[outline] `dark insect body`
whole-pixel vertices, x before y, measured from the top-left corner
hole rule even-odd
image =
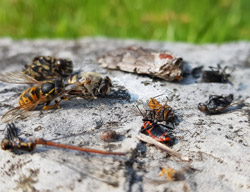
[[[167,106],[168,98],[167,101],[166,100],[165,104],[161,105],[156,99],[152,98],[150,98],[148,105],[150,109],[151,110],[146,110],[146,114],[144,116],[144,120],[147,120],[161,122],[166,122],[167,124],[170,123],[174,125],[174,122],[176,117],[172,108],[168,105]]]
[[[218,82],[220,83],[227,82],[230,76],[230,74],[226,73],[227,66],[226,65],[223,69],[218,63],[218,66],[216,67],[210,67],[211,70],[209,71],[203,71],[202,76],[202,81],[207,82]]]
[[[156,140],[162,142],[166,142],[171,141],[171,138],[168,132],[167,133],[167,128],[162,125],[155,123],[150,122],[152,121],[144,121],[144,123],[141,129],[141,132],[144,133],[148,134],[149,135]]]
[[[226,108],[230,106],[234,98],[232,94],[230,94],[227,96],[211,95],[209,96],[209,100],[205,103],[200,103],[198,104],[198,108],[199,110],[208,114],[215,114],[222,113]]]
[[[1,143],[1,146],[2,150],[10,150],[17,151],[15,150],[27,151],[29,152],[34,150],[37,144],[38,145],[43,145],[57,147],[65,149],[68,149],[80,151],[91,153],[94,153],[106,155],[117,155],[121,156],[126,154],[124,153],[107,151],[85,148],[69,145],[57,143],[40,138],[31,140],[21,139],[23,138],[18,137],[17,129],[15,125],[12,122],[11,124],[7,124],[6,133],[4,138]]]
[[[101,95],[105,95],[109,93],[111,89],[112,85],[112,83],[111,79],[107,76],[103,77],[101,74],[94,72],[80,72],[78,73],[72,74],[68,77],[65,80],[65,84],[75,84],[75,88],[74,86],[68,93],[70,95],[74,95],[85,98],[96,98],[96,96]]]
[[[26,74],[39,81],[49,80],[58,78],[59,77],[66,77],[73,73],[73,66],[72,61],[68,59],[64,59],[47,56],[39,56],[34,58],[31,64],[25,65],[25,67],[22,72]]]

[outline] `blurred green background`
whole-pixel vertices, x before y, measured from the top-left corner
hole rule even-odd
[[[250,0],[152,0],[0,0],[0,37],[11,37],[15,39],[26,38],[78,38],[86,36],[104,36],[118,38],[132,38],[148,40],[157,40],[180,41],[190,42],[194,43],[221,42],[241,40],[250,40]]]

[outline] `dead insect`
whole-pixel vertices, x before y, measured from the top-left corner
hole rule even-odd
[[[144,121],[144,123],[142,127],[140,132],[145,134],[149,135],[156,140],[162,142],[166,142],[173,141],[173,138],[169,131],[171,128],[165,125],[158,124],[150,121]]]
[[[65,87],[64,83],[62,79],[58,79],[51,81],[38,81],[24,74],[18,73],[8,73],[4,74],[0,74],[0,80],[11,83],[30,84],[37,84],[37,86],[34,86],[29,88],[22,92],[22,93],[19,98],[19,106],[9,111],[2,117],[2,121],[6,122],[12,120],[12,116],[14,118],[24,112],[23,110],[30,111],[30,110],[34,110],[37,106],[39,104],[46,104],[43,107],[44,110],[55,108],[55,107],[60,108],[59,103],[56,99],[56,98],[61,97],[65,94]],[[55,100],[56,105],[49,106],[50,102],[52,101]]]
[[[205,103],[200,103],[198,104],[198,108],[199,110],[208,114],[215,114],[222,113],[226,108],[230,106],[234,98],[232,93],[227,96],[211,95],[209,96],[209,100]]]
[[[110,142],[115,141],[117,140],[118,136],[116,132],[112,130],[106,130],[102,133],[101,138],[102,140],[106,142]]]
[[[218,63],[217,67],[210,67],[211,70],[209,71],[203,71],[202,74],[202,81],[207,82],[217,82],[222,83],[228,81],[228,80],[230,76],[230,74],[226,73],[226,69],[229,67],[225,66],[223,69]]]
[[[112,83],[111,79],[107,76],[103,77],[101,74],[94,72],[81,72],[73,74],[72,74],[65,80],[65,84],[69,84],[69,85],[73,84],[75,85],[68,94],[70,95],[74,95],[85,98],[95,98],[96,100],[96,96],[101,95],[105,95],[109,93],[111,89],[112,85]]]
[[[185,178],[183,172],[184,171],[178,171],[170,167],[169,168],[165,169],[167,168],[161,168],[161,170],[158,176],[160,177],[164,175],[165,175],[168,180],[171,181],[177,181],[184,180]]]
[[[168,99],[167,97],[167,101],[162,105],[154,98],[150,98],[148,105],[150,109],[151,110],[148,110],[146,114],[146,118],[150,119],[151,120],[158,120],[156,121],[161,122],[165,121],[168,125],[168,123],[172,123],[174,126],[174,122],[176,118],[176,117],[172,108],[168,105],[167,106]]]
[[[5,137],[4,138],[1,143],[1,146],[2,150],[14,150],[12,151],[18,150],[27,151],[29,152],[34,150],[37,144],[38,145],[43,145],[57,147],[61,148],[66,149],[81,151],[90,153],[94,153],[106,155],[117,155],[121,156],[125,155],[125,153],[106,151],[98,150],[94,149],[84,148],[70,145],[57,143],[40,138],[36,139],[29,140],[18,137],[17,129],[15,125],[12,123],[11,124],[7,124]]]
[[[167,101],[162,105],[155,99],[155,96],[154,98],[150,98],[148,104],[149,109],[146,110],[145,114],[143,114],[137,105],[137,108],[143,117],[143,120],[146,121],[160,122],[164,122],[167,124],[171,123],[173,126],[174,128],[175,124],[176,117],[172,108],[168,104],[167,106],[168,99],[167,97]]]
[[[39,81],[50,80],[55,79],[59,77],[66,77],[70,75],[73,71],[73,65],[71,60],[67,59],[58,58],[47,56],[38,56],[33,59],[32,63],[24,66],[25,67],[22,71],[22,73],[26,74]]]
[[[200,66],[193,68],[191,72],[191,75],[196,79],[201,77],[202,73],[203,66]]]
[[[163,79],[167,81],[178,81],[182,80],[183,70],[183,65],[182,58],[179,58],[168,52],[161,52],[150,49],[145,49],[141,47],[130,47],[126,48],[121,48],[110,52],[105,55],[98,58],[98,62],[101,63],[102,67],[110,69],[116,69],[124,71],[133,73],[144,74]]]

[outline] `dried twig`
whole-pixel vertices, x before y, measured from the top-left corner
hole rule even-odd
[[[183,161],[188,161],[191,159],[187,156],[185,156],[173,150],[165,145],[150,137],[144,134],[140,133],[138,133],[140,134],[136,137],[140,140],[154,145],[158,147],[162,150],[168,153],[168,154],[176,157]]]

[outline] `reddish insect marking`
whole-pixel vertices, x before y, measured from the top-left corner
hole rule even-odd
[[[159,56],[160,59],[168,59],[173,60],[173,56],[169,54],[167,54],[161,53]]]
[[[155,127],[155,125],[154,125],[149,121],[145,121],[143,127],[150,136],[156,140],[161,142],[170,141],[171,139],[168,135],[168,133],[167,132],[163,132],[160,130],[156,130],[160,128],[159,127]],[[157,136],[158,135],[154,135],[158,133],[157,132],[159,133],[163,133],[162,134]]]

